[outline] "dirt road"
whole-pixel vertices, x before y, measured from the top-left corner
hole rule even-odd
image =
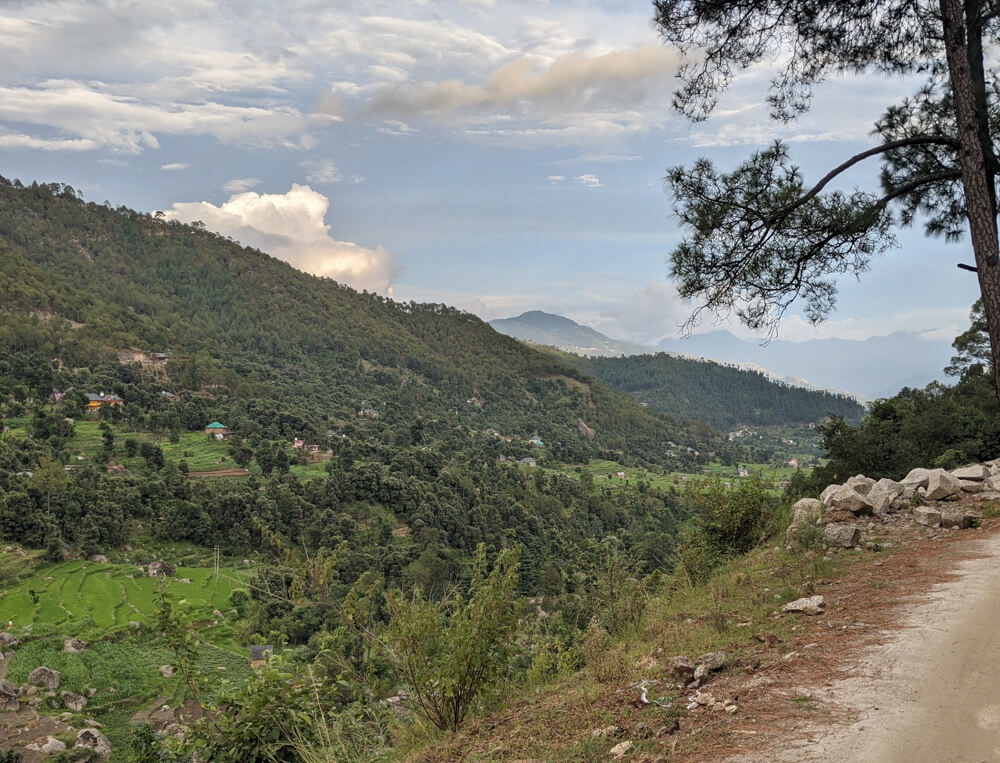
[[[854,677],[817,690],[818,697],[826,702],[853,708],[858,715],[851,725],[827,729],[817,726],[808,738],[787,749],[751,759],[774,761],[824,761],[876,763],[934,763],[1000,761],[1000,535],[993,534],[976,542],[984,556],[960,563],[955,579],[935,587],[930,596],[906,611],[904,629],[895,632],[887,642],[867,651],[853,670]]]

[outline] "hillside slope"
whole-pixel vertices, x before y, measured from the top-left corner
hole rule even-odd
[[[232,418],[259,418],[261,408],[293,416],[298,434],[318,434],[367,410],[367,427],[407,428],[419,417],[525,437],[535,432],[579,456],[611,448],[659,461],[668,441],[693,441],[713,437],[651,413],[564,363],[496,332],[476,317],[442,305],[397,303],[299,272],[283,262],[198,228],[78,200],[73,189],[56,184],[27,186],[0,181],[0,346],[24,359],[31,351],[73,367],[95,367],[124,350],[172,353],[167,371],[175,387],[215,391],[236,402],[226,411]],[[43,397],[50,392],[44,367],[32,382]],[[577,430],[581,419],[597,433],[592,442]]]
[[[653,352],[653,348],[610,338],[590,327],[582,326],[569,318],[537,310],[532,310],[510,318],[490,320],[490,324],[496,331],[521,340],[555,347],[579,355],[591,357],[618,356]]]

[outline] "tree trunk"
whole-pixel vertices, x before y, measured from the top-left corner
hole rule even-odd
[[[966,7],[961,0],[940,0],[946,55],[956,114],[959,141],[961,146],[959,154],[966,209],[990,341],[994,378],[998,399],[1000,399],[1000,260],[998,248],[994,176],[983,147],[989,136],[983,134],[975,100],[976,85],[973,81],[973,68],[970,64],[970,48],[966,36]],[[981,52],[981,41],[977,40],[973,48]],[[978,19],[974,19],[971,29],[979,28]],[[973,12],[979,3],[970,2]]]

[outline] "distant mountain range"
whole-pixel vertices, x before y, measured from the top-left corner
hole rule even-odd
[[[489,324],[498,332],[521,340],[555,347],[579,355],[590,357],[614,357],[640,354],[655,353],[657,348],[612,339],[590,327],[582,326],[568,318],[534,309],[515,317],[490,320]]]
[[[682,339],[662,339],[657,346],[664,351],[731,363],[759,365],[791,381],[796,378],[821,387],[847,391],[872,399],[895,395],[903,386],[922,387],[933,381],[945,379],[943,369],[954,353],[948,341],[926,341],[915,334],[903,332],[861,340],[833,339],[817,339],[800,342],[775,340],[763,346],[755,342],[743,340],[723,329]]]
[[[616,340],[564,317],[539,311],[530,311],[515,317],[490,321],[490,325],[499,332],[527,341],[554,346],[569,352],[590,357],[612,357],[665,352],[672,354],[710,360],[760,372],[773,379],[797,386],[847,392],[869,400],[894,395],[904,386],[922,387],[934,380],[944,380],[943,369],[952,356],[950,342],[924,340],[917,335],[904,332],[864,340],[818,339],[799,342],[776,340],[764,345],[740,339],[724,329],[681,339],[664,338],[654,347]]]

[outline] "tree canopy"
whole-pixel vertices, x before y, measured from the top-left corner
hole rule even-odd
[[[1000,270],[997,257],[996,178],[999,167],[993,137],[997,127],[998,79],[984,64],[984,49],[1000,36],[1000,4],[978,0],[866,0],[850,3],[820,0],[654,0],[655,23],[664,40],[688,56],[673,105],[692,120],[705,119],[738,72],[767,59],[785,61],[772,80],[768,99],[774,119],[788,122],[809,108],[813,88],[831,75],[845,72],[927,76],[915,95],[889,107],[875,126],[876,146],[847,158],[812,186],[807,184],[780,141],[754,154],[730,173],[722,172],[706,159],[667,171],[667,181],[686,237],[671,255],[671,272],[683,296],[701,299],[698,311],[733,312],[749,327],[773,331],[793,300],[804,299],[806,316],[815,323],[828,316],[835,304],[837,274],[865,272],[873,259],[895,245],[894,228],[921,220],[927,234],[955,242],[968,229],[978,274],[992,351],[993,376],[1000,381]],[[846,192],[832,187],[845,171],[870,158],[881,162],[881,188]]]

